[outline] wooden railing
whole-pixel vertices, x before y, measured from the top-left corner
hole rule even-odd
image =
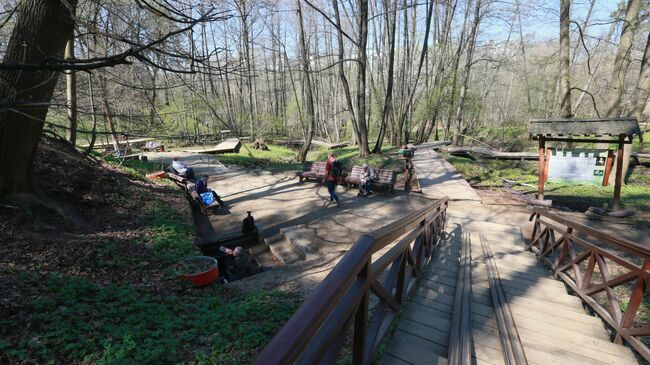
[[[351,326],[352,354],[352,364],[368,364],[405,300],[415,287],[415,283],[434,252],[443,234],[446,218],[447,198],[443,198],[424,209],[413,213],[372,233],[361,236],[311,295],[259,354],[253,363],[258,365],[283,364],[334,364],[348,338],[348,330]],[[386,252],[373,260],[373,254],[387,247]],[[371,295],[375,296],[377,300],[371,300]]]
[[[650,335],[650,327],[645,319],[637,318],[637,314],[644,300],[644,295],[650,288],[650,249],[618,236],[608,234],[540,208],[535,208],[530,220],[535,220],[529,248],[554,271],[555,276],[563,280],[586,303],[611,326],[614,336],[614,343],[622,344],[625,339],[645,360],[650,361],[650,350],[641,337]]]

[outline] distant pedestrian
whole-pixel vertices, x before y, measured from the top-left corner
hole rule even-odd
[[[212,201],[217,201],[220,206],[224,208],[225,204],[214,190],[208,188],[207,184],[209,179],[209,175],[204,175],[197,181],[196,185],[197,193],[201,196],[202,200],[204,198],[203,194],[208,194],[208,200],[211,194]]]
[[[339,198],[335,191],[337,184],[337,182],[342,173],[341,163],[336,158],[334,152],[330,152],[328,159],[326,163],[326,176],[325,178],[330,196],[329,202],[336,202],[337,206],[339,205]]]
[[[191,180],[194,180],[195,178],[194,172],[192,168],[187,166],[186,164],[181,161],[179,161],[177,157],[173,157],[172,165],[173,169],[177,171],[178,175],[179,175]]]

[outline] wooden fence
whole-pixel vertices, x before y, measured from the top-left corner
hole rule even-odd
[[[637,316],[644,300],[644,295],[650,288],[650,249],[618,236],[608,234],[540,208],[536,208],[530,219],[535,221],[529,248],[546,264],[552,268],[556,277],[562,280],[586,303],[609,324],[613,332],[614,343],[622,344],[624,340],[644,358],[650,362],[650,350],[641,337],[650,336],[650,327],[645,316]]]
[[[422,271],[429,261],[443,235],[446,219],[447,198],[443,198],[420,210],[369,234],[361,236],[312,294],[259,354],[253,363],[258,365],[283,364],[333,364],[340,355],[351,326],[352,360],[353,364],[369,364],[382,339],[389,329],[391,323],[413,289]],[[369,306],[371,293],[378,299],[372,301],[376,305]],[[385,247],[387,252],[378,254]]]

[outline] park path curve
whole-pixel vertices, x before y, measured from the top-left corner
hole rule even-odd
[[[424,194],[431,197],[438,198],[448,196],[451,201],[466,201],[481,202],[480,198],[474,190],[458,171],[438,153],[434,149],[437,145],[432,143],[418,145],[412,160],[420,186]]]

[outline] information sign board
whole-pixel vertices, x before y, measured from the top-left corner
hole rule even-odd
[[[551,149],[551,153],[548,168],[548,181],[565,183],[584,184],[602,185],[607,165],[608,150],[583,149],[565,150]]]

